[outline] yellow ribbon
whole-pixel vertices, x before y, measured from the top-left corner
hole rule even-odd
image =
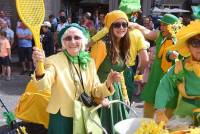
[[[190,58],[186,61],[185,66],[185,68],[190,71],[193,71],[199,78],[200,76],[200,62],[195,61],[191,58]]]
[[[168,48],[172,46],[173,46],[173,41],[171,40],[165,40],[163,44],[160,49],[160,50],[158,54],[158,58],[161,58],[162,57],[161,63],[161,67],[164,72],[168,72],[166,71],[172,66],[172,62],[168,62],[166,58],[166,55],[169,49]]]

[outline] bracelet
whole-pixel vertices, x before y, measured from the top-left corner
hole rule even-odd
[[[134,77],[134,80],[139,81],[143,80],[143,75],[136,74]]]

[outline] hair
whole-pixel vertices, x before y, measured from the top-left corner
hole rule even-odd
[[[118,48],[116,46],[116,38],[113,32],[113,24],[112,24],[109,31],[108,35],[109,43],[109,53],[111,57],[111,61],[113,65],[114,64],[118,63],[118,60],[120,56],[121,56],[123,60],[124,60],[127,65],[129,58],[130,40],[129,33],[127,30],[127,32],[124,36],[124,37],[121,38],[119,44],[120,42],[119,47],[119,51]]]
[[[5,31],[0,30],[0,36],[6,37],[6,35],[7,35]]]
[[[82,46],[81,50],[85,50],[86,46],[87,45],[89,40],[88,39],[80,29],[75,27],[71,27],[66,30],[61,38],[61,43],[63,44],[64,43],[63,40],[66,36],[67,34],[68,36],[68,32],[71,30],[81,31],[79,32],[81,33],[80,36],[82,39]]]

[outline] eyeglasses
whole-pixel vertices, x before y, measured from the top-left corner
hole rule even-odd
[[[123,28],[127,28],[128,27],[128,23],[126,22],[115,22],[117,23],[113,23],[113,27],[116,28],[121,28],[121,25]]]
[[[72,41],[72,39],[77,40],[83,39],[81,37],[77,36],[71,37],[73,36],[67,36],[63,39],[66,41]]]
[[[200,47],[200,40],[198,39],[194,40],[192,40],[188,43],[193,47],[196,48]]]

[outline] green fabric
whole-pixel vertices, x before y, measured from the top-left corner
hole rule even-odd
[[[168,24],[173,24],[177,22],[178,22],[179,19],[174,15],[170,14],[166,14],[160,19],[158,20],[163,23],[170,25]]]
[[[6,120],[6,122],[9,127],[11,127],[11,124],[14,120],[15,122],[15,118],[16,119],[14,114],[11,112],[3,112],[3,116]]]
[[[91,120],[90,119],[89,115],[90,111],[95,107],[91,107],[89,108],[85,106],[79,101],[75,100],[74,103],[74,112],[73,129],[73,133],[76,134],[90,134],[88,133],[97,134],[102,134],[102,132],[101,128],[100,128]],[[92,119],[96,121],[100,126],[101,124],[99,116],[97,112],[94,112],[92,115]]]
[[[74,64],[78,64],[79,63],[81,68],[85,70],[86,70],[88,63],[91,59],[91,58],[88,52],[82,51],[79,52],[78,56],[72,56],[66,51],[68,50],[65,50],[63,51],[65,55],[70,61],[71,62]]]
[[[58,33],[58,44],[60,48],[62,45],[62,41],[61,40],[63,35],[67,29],[71,27],[75,27],[81,30],[86,38],[89,40],[90,38],[90,34],[88,30],[84,27],[83,27],[76,23],[71,23],[73,24],[69,24]]]
[[[135,92],[136,86],[134,82],[134,78],[136,71],[136,66],[132,66],[130,67],[125,69],[124,74],[125,82],[126,86],[129,99],[130,102],[134,101],[133,100],[133,93]]]
[[[163,37],[161,33],[160,33],[158,38],[157,38],[155,42],[156,46],[156,50],[155,55],[156,55],[152,64],[149,74],[147,83],[144,88],[142,92],[141,93],[141,99],[149,103],[154,104],[156,91],[157,88],[161,78],[163,77],[164,73],[161,68],[161,60],[162,59],[158,58],[158,54],[162,45],[162,43],[163,43],[165,39]]]
[[[73,118],[69,117],[65,117],[60,114],[60,110],[57,114],[50,114],[49,122],[48,133],[49,134],[73,134]]]
[[[101,119],[102,125],[107,130],[109,134],[113,134],[115,133],[114,128],[113,126],[118,122],[127,118],[128,117],[128,113],[124,105],[117,104],[113,104],[109,109],[107,108],[103,108],[99,110],[99,114]],[[122,59],[120,59],[118,63],[114,65],[111,64],[111,61],[109,57],[109,54],[107,54],[107,55],[103,62],[100,66],[98,70],[98,75],[101,82],[104,82],[106,79],[111,69],[114,71],[116,71],[120,72],[124,71],[126,67]],[[113,95],[108,97],[109,100],[114,100],[118,99],[119,100],[124,101],[123,95],[122,94],[121,87],[119,84],[115,83],[114,84],[115,91]]]
[[[127,14],[132,14],[134,12],[140,11],[141,7],[140,0],[121,0],[119,7],[119,9]]]
[[[99,111],[100,116],[102,125],[108,132],[110,134],[115,134],[114,125],[120,121],[124,120],[128,118],[128,113],[124,105],[118,104],[113,104],[109,107],[111,108],[101,108]],[[123,101],[124,99],[122,94],[120,85],[116,83],[114,84],[115,92],[112,96],[109,96],[108,98],[110,101],[115,100],[119,100]]]
[[[196,6],[192,6],[193,13],[193,17],[196,19],[200,19],[200,5]]]
[[[176,103],[178,98],[179,93],[176,84],[172,79],[172,75],[174,75],[174,68],[175,67],[171,68],[169,72],[162,78],[157,90],[155,102],[155,108],[160,109],[161,109],[165,108],[169,101],[170,101],[174,100],[173,104],[177,104]],[[185,87],[186,92],[188,95],[195,96],[200,96],[200,88],[199,84],[200,78],[196,76],[194,72],[189,71],[185,69],[184,69]],[[198,100],[191,100],[183,98],[184,102],[181,99],[176,110],[176,114],[185,115],[191,115],[192,106],[188,106],[192,104],[194,108],[200,106],[200,101]],[[186,101],[189,105],[186,106]],[[174,108],[176,107],[171,107]],[[184,109],[186,110],[181,110]],[[172,105],[174,106],[176,105]]]

